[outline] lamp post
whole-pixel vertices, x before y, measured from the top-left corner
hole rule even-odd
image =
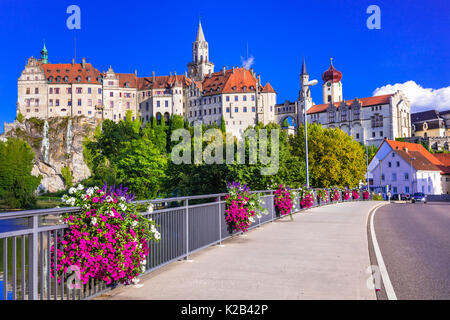
[[[416,159],[417,158],[414,157],[410,158],[410,167],[411,183],[411,192],[409,193],[414,194],[413,189],[413,180],[412,167],[413,169],[412,165],[412,161]]]
[[[312,86],[317,85],[318,81],[316,80],[312,80],[303,84],[302,88],[302,92],[304,101],[304,111],[303,109],[304,115],[305,139],[305,151],[306,171],[306,184],[308,189],[309,187],[309,176],[308,157],[308,152],[307,131],[307,112],[309,101],[309,99],[307,99],[307,91],[311,85]]]

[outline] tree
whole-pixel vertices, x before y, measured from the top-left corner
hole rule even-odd
[[[365,154],[359,143],[343,131],[337,128],[333,129],[329,128],[324,129],[320,124],[308,124],[308,158],[310,174],[310,185],[316,187],[331,187],[329,186],[351,187],[355,186],[364,178],[366,167]],[[293,153],[301,158],[305,158],[304,131],[304,127],[300,125],[297,135],[291,140],[293,148]]]
[[[150,199],[156,197],[161,190],[165,176],[167,161],[165,154],[161,154],[158,148],[149,139],[144,138],[122,143],[123,147],[120,153],[116,159],[117,163],[117,177],[120,182],[125,185],[140,198]]]
[[[36,177],[31,174],[33,164],[34,154],[30,146],[23,140],[16,138],[10,138],[5,142],[0,141],[0,196],[5,202],[9,206],[13,208],[28,208],[33,207],[36,203],[36,199],[34,194],[40,183],[41,176]]]

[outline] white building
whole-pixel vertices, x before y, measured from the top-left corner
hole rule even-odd
[[[398,137],[409,137],[411,133],[410,103],[402,91],[398,91],[393,94],[363,98],[355,98],[352,100],[344,100],[343,96],[342,73],[334,68],[332,63],[329,68],[322,75],[323,82],[322,86],[323,100],[323,104],[314,105],[308,88],[306,97],[299,96],[299,111],[296,117],[298,123],[303,123],[303,110],[306,98],[310,101],[309,106],[311,106],[307,111],[307,119],[309,123],[318,123],[327,128],[338,128],[350,135],[356,140],[365,144],[378,146],[382,143],[384,139],[394,139]],[[306,70],[305,62],[303,62],[302,72],[300,76],[301,88],[309,80],[309,76]]]
[[[369,164],[368,170],[374,186],[388,186],[392,194],[403,193],[411,194],[417,192],[422,192],[429,195],[439,195],[443,193],[443,188],[441,176],[445,175],[443,163],[441,162],[430,153],[420,144],[402,142],[385,139]]]

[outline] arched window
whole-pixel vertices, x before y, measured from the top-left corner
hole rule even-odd
[[[166,124],[169,124],[170,116],[168,112],[165,112],[164,115],[164,119]]]
[[[160,125],[161,123],[161,114],[159,111],[157,114],[156,112],[156,116],[157,124]]]

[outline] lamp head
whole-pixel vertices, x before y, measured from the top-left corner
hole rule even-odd
[[[314,79],[315,80],[311,80],[309,81],[304,85],[309,86],[313,86],[317,84],[318,82],[318,81]]]

